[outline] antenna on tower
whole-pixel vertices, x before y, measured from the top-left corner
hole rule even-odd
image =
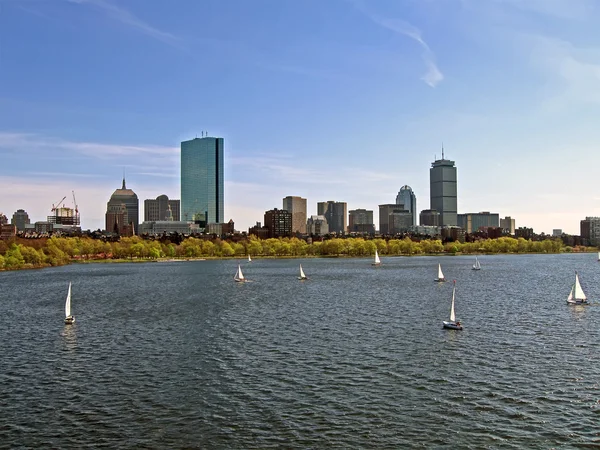
[[[443,141],[442,144],[442,160],[444,160],[444,150]]]

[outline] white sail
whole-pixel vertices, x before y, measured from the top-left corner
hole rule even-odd
[[[439,280],[443,280],[444,278],[444,276],[441,268],[441,264],[438,264],[438,278]]]
[[[69,284],[68,291],[65,304],[65,317],[69,317],[71,314],[71,281]]]
[[[598,261],[600,261],[600,252],[598,252]]]
[[[574,285],[573,285],[569,295],[567,299],[567,301],[571,301],[573,299]]]
[[[252,262],[251,256],[249,254],[248,257],[248,262]]]
[[[450,320],[451,322],[455,322],[456,321],[455,314],[455,306],[454,308],[455,302],[455,283],[453,287],[452,298],[451,309],[450,316]]]
[[[234,280],[239,281],[245,281],[245,279],[241,269],[241,266],[239,265],[236,273],[234,277]]]
[[[379,265],[377,264],[381,264],[380,258],[379,257],[377,249],[375,253],[374,264]]]
[[[473,269],[475,270],[479,270],[481,267],[477,257],[476,255],[476,260],[474,266],[473,264]]]
[[[302,279],[306,279],[307,278],[305,274],[301,265],[300,266],[300,277],[298,278]]]
[[[573,298],[576,300],[586,300],[587,298],[584,292],[583,291],[579,281],[578,274],[576,273],[575,283],[573,291]]]

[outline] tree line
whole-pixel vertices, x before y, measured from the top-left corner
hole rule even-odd
[[[558,253],[564,251],[581,251],[585,249],[565,247],[560,239],[548,239],[541,241],[533,241],[522,238],[503,237],[496,239],[486,239],[468,243],[454,242],[443,243],[438,239],[414,241],[409,238],[399,239],[366,239],[358,237],[336,238],[308,243],[304,240],[293,237],[262,239],[252,236],[236,241],[190,237],[177,244],[167,241],[145,240],[138,236],[122,238],[116,242],[110,242],[84,237],[52,237],[47,239],[0,241],[0,269],[17,269],[64,265],[74,261],[109,260],[156,260],[162,258],[212,258],[235,257],[275,257],[330,256],[365,257],[374,255],[376,249],[380,255],[403,256],[430,254]]]

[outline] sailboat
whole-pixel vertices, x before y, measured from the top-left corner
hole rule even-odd
[[[443,328],[458,330],[462,330],[463,328],[460,321],[456,321],[455,312],[455,296],[456,280],[454,280],[452,295],[451,309],[450,314],[450,321],[443,321]]]
[[[576,271],[575,282],[567,299],[567,304],[587,304],[587,298],[581,287],[578,275]]]
[[[443,273],[441,268],[441,264],[438,264],[438,277],[434,280],[437,282],[445,282],[446,280]]]
[[[373,261],[372,265],[377,266],[381,265],[381,262],[378,253],[377,248],[376,250],[374,259],[374,263]]]
[[[69,284],[68,291],[65,304],[65,324],[72,324],[76,321],[73,315],[71,315],[71,281]]]
[[[300,263],[300,275],[298,276],[298,280],[307,280],[308,278],[305,274],[301,265]]]
[[[250,254],[248,256],[248,262],[252,262],[252,260]]]
[[[600,252],[598,252],[598,261],[600,261]]]
[[[238,264],[238,268],[234,277],[234,280],[237,282],[246,282],[247,280],[244,276],[242,272],[240,264],[239,266]]]
[[[476,259],[474,264],[472,268],[474,270],[480,270],[481,268],[480,264],[476,255]]]

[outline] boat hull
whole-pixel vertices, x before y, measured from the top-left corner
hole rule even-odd
[[[297,277],[299,281],[300,280],[303,281],[308,280],[308,277]]]
[[[567,304],[572,305],[584,305],[588,304],[587,300],[567,300]]]
[[[446,282],[446,279],[444,278],[440,278],[433,280],[436,282],[441,282],[439,283],[443,282]]]
[[[75,320],[74,316],[69,316],[65,318],[65,324],[72,324],[76,321]]]
[[[458,325],[454,322],[447,321],[443,321],[443,328],[448,329],[459,330],[463,330],[463,329],[462,325]]]

